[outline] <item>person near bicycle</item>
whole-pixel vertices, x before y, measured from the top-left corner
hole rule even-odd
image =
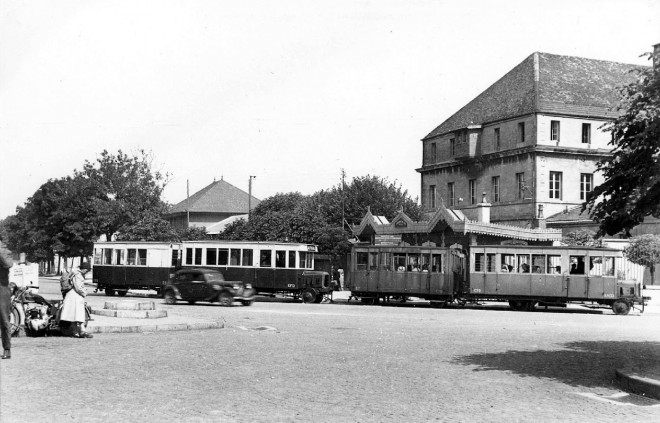
[[[83,262],[78,269],[73,269],[72,288],[66,294],[63,303],[59,318],[61,328],[64,329],[68,326],[65,332],[76,338],[92,338],[93,336],[85,330],[86,319],[85,298],[87,294],[85,286],[85,274],[91,270],[90,262]]]
[[[2,341],[3,352],[2,359],[11,359],[11,324],[10,320],[11,298],[12,293],[9,284],[9,271],[13,264],[12,254],[3,244],[0,240],[0,333]]]

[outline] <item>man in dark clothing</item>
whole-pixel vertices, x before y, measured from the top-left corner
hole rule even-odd
[[[0,328],[2,341],[3,351],[2,359],[11,359],[11,327],[10,318],[11,296],[11,291],[9,287],[9,269],[13,266],[13,261],[11,252],[5,248],[0,240]]]

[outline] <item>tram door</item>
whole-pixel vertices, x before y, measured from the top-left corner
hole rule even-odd
[[[453,246],[450,249],[450,253],[448,256],[448,263],[447,270],[453,284],[453,288],[452,290],[454,294],[461,294],[467,292],[469,289],[466,282],[466,256],[462,250]]]

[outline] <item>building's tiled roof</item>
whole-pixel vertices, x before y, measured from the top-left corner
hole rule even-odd
[[[643,66],[537,52],[531,55],[487,89],[428,134],[425,139],[434,137],[472,125],[478,125],[526,115],[536,112],[562,114],[600,118],[611,118],[617,115],[616,109],[619,99],[619,93],[616,88],[632,82],[636,76],[630,70]]]
[[[185,199],[171,208],[167,215],[171,215],[186,212],[190,206],[190,212],[223,213],[248,213],[248,193],[221,179],[212,183],[199,191],[190,196],[189,200]],[[253,209],[261,201],[253,196],[250,205]]]
[[[550,216],[546,220],[547,224],[567,223],[586,222],[593,222],[590,217],[588,210],[582,211],[582,206],[576,206],[571,208],[565,207],[567,208],[563,211]]]

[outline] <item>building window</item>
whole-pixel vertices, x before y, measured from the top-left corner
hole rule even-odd
[[[494,131],[494,137],[495,145],[495,149],[499,150],[501,147],[500,128],[495,128]]]
[[[453,156],[455,155],[455,152],[456,142],[454,138],[451,138],[450,141],[450,155]]]
[[[555,141],[559,144],[560,138],[560,122],[552,119],[551,124],[551,130],[550,137],[551,141]]]
[[[582,143],[585,144],[590,144],[591,142],[591,124],[589,123],[583,123],[582,126]]]
[[[588,195],[593,189],[593,174],[588,174],[582,173],[580,179],[580,200],[586,200]]]
[[[520,122],[519,124],[518,122],[518,138],[520,143],[524,143],[525,141],[525,124],[524,122]]]
[[[549,185],[549,199],[555,199],[562,200],[562,172],[550,172]]]
[[[436,162],[437,160],[437,147],[436,143],[432,143],[431,146],[431,158],[432,162]]]
[[[491,198],[493,202],[499,202],[500,200],[500,177],[498,176],[493,176],[491,179]]]
[[[469,179],[469,188],[470,204],[476,204],[476,181],[475,179],[471,179],[470,181]]]
[[[517,196],[519,200],[524,198],[525,183],[525,180],[524,173],[516,173]]]
[[[454,207],[455,205],[455,187],[453,182],[451,182],[447,184],[448,190],[449,207]]]
[[[434,185],[430,185],[429,188],[429,206],[432,210],[436,208],[436,186]]]

